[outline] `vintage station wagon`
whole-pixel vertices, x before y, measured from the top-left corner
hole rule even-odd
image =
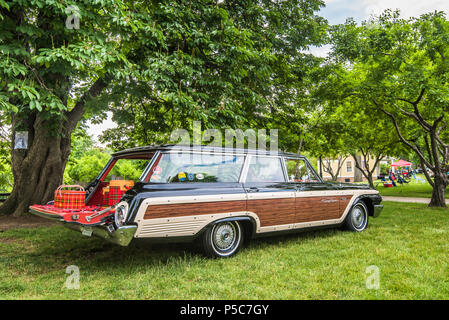
[[[95,235],[124,246],[128,245],[133,238],[170,241],[199,241],[209,257],[230,257],[240,249],[245,239],[318,227],[343,227],[349,230],[359,232],[367,228],[369,216],[378,217],[383,207],[379,193],[365,185],[323,182],[305,157],[291,153],[195,146],[165,145],[135,148],[115,153],[97,178],[86,187],[86,198],[84,207],[80,209],[68,209],[58,208],[51,202],[46,205],[34,205],[30,207],[30,213],[63,222],[66,226],[80,231],[87,236]],[[105,190],[120,182],[111,173],[114,166],[125,160],[139,161],[142,171],[137,181],[131,181],[127,190],[117,198],[115,203],[105,203]]]

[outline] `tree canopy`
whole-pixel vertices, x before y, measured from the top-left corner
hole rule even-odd
[[[373,18],[359,26],[353,20],[348,20],[345,25],[334,26],[331,31],[333,48],[332,55],[335,61],[345,66],[346,73],[342,79],[341,101],[356,96],[370,106],[382,112],[391,122],[398,138],[408,149],[419,157],[423,169],[428,167],[433,173],[433,178],[424,170],[429,182],[434,188],[431,205],[444,206],[444,192],[448,182],[447,172],[449,171],[449,132],[447,128],[449,112],[448,77],[449,66],[447,58],[449,51],[449,24],[443,12],[425,14],[418,18],[400,19],[399,12],[388,10],[377,18]]]
[[[168,132],[176,128],[191,129],[193,121],[202,121],[205,127],[265,127],[284,105],[290,104],[295,93],[299,91],[310,57],[305,51],[311,45],[320,45],[327,26],[326,20],[315,14],[324,4],[321,0],[298,0],[275,2],[266,0],[230,1],[221,2],[209,0],[145,1],[108,0],[91,1],[16,0],[0,1],[0,107],[7,112],[7,121],[11,124],[12,138],[18,130],[27,132],[29,145],[27,150],[12,150],[11,163],[14,179],[14,188],[11,196],[0,209],[0,212],[22,214],[31,202],[42,203],[51,199],[53,191],[61,182],[70,152],[71,134],[82,119],[90,118],[100,121],[110,109],[120,127],[105,134],[120,142],[120,147],[141,143],[151,144],[166,141]]]

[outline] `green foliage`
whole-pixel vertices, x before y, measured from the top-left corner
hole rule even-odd
[[[116,77],[121,77],[117,72],[133,74],[125,55],[127,42],[133,34],[142,31],[137,29],[147,21],[141,14],[136,21],[136,14],[129,6],[130,2],[117,0],[87,1],[80,2],[66,1],[49,1],[45,0],[31,1],[13,0],[0,3],[0,76],[0,108],[24,117],[31,112],[37,111],[47,118],[63,120],[64,111],[72,109],[77,100],[98,79],[107,73]],[[71,13],[80,18],[79,29],[67,28],[66,23]],[[76,9],[68,10],[75,5]]]
[[[365,104],[364,110],[375,109],[383,113],[383,117],[391,123],[393,132],[409,151],[417,155],[421,163],[432,169],[442,184],[447,185],[448,181],[442,173],[449,170],[449,133],[447,129],[449,113],[448,105],[449,99],[449,62],[446,58],[449,54],[449,22],[443,12],[428,13],[418,18],[401,19],[399,13],[387,10],[379,17],[365,22],[358,27],[353,20],[349,20],[343,25],[332,27],[332,57],[335,62],[348,66],[340,75],[340,94],[339,101],[359,99]],[[381,141],[382,137],[375,136]],[[375,113],[371,111],[367,115]]]
[[[320,1],[295,1],[276,3],[269,1],[248,1],[243,4],[238,1],[229,1],[219,4],[209,1],[174,1],[152,4],[151,17],[154,22],[154,32],[147,32],[144,38],[137,39],[128,56],[140,76],[133,78],[129,77],[113,86],[111,94],[117,99],[109,106],[118,127],[107,131],[102,138],[113,149],[121,149],[139,144],[158,144],[168,142],[170,133],[177,128],[192,130],[192,121],[201,121],[204,128],[270,128],[274,124],[280,109],[293,101],[300,93],[302,83],[311,59],[304,51],[310,44],[321,44],[327,21],[313,14],[324,4]],[[104,118],[104,114],[97,118],[98,122]]]
[[[381,163],[380,166],[380,173],[381,173],[385,174],[391,170],[391,166],[387,164],[383,163]]]
[[[104,167],[111,157],[111,152],[108,150],[102,150],[94,146],[93,140],[86,132],[81,125],[72,135],[72,150],[64,175],[64,184],[78,184],[85,185],[95,179]],[[123,159],[118,161],[106,179],[109,179],[113,176],[128,180],[138,180],[148,161],[140,160],[129,160]]]
[[[97,149],[92,149],[87,151],[78,158],[73,160],[72,164],[67,167],[66,172],[65,178],[68,179],[64,182],[69,183],[74,183],[85,184],[95,179],[101,171],[106,164],[110,157],[108,154],[102,152]]]
[[[2,111],[0,109],[0,192],[7,192],[11,191],[13,184],[13,177],[11,169],[10,145],[9,124],[8,126],[9,119],[7,115]]]
[[[82,155],[77,158],[71,157],[71,163],[68,165],[64,175],[64,183],[69,184],[73,184],[73,183],[85,185],[89,182],[95,179],[104,167],[111,157],[109,153],[100,150],[96,148],[93,148],[83,153]],[[123,159],[118,161],[106,179],[110,179],[112,176],[126,180],[132,180],[137,181],[139,178],[146,164],[146,161],[127,160]]]

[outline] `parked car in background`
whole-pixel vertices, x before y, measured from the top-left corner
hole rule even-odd
[[[305,157],[291,153],[197,146],[165,145],[135,148],[115,153],[98,177],[86,187],[85,207],[78,209],[56,208],[53,203],[31,206],[30,210],[33,214],[63,222],[66,226],[80,231],[87,236],[95,235],[124,246],[128,245],[132,239],[145,239],[157,241],[200,241],[206,254],[211,257],[228,257],[237,253],[246,239],[312,228],[341,227],[357,232],[363,231],[367,226],[369,217],[378,217],[383,207],[379,193],[365,185],[323,182]],[[116,163],[123,160],[140,161],[142,170],[140,177],[137,181],[125,182],[129,186],[118,193],[119,182],[107,177]],[[114,187],[119,196],[111,200],[111,194],[105,202],[105,197]]]

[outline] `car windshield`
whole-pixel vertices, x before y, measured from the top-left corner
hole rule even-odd
[[[238,182],[240,174],[244,161],[244,156],[236,155],[212,154],[186,153],[163,153],[155,163],[150,172],[149,182],[162,183],[178,183],[201,182]]]

